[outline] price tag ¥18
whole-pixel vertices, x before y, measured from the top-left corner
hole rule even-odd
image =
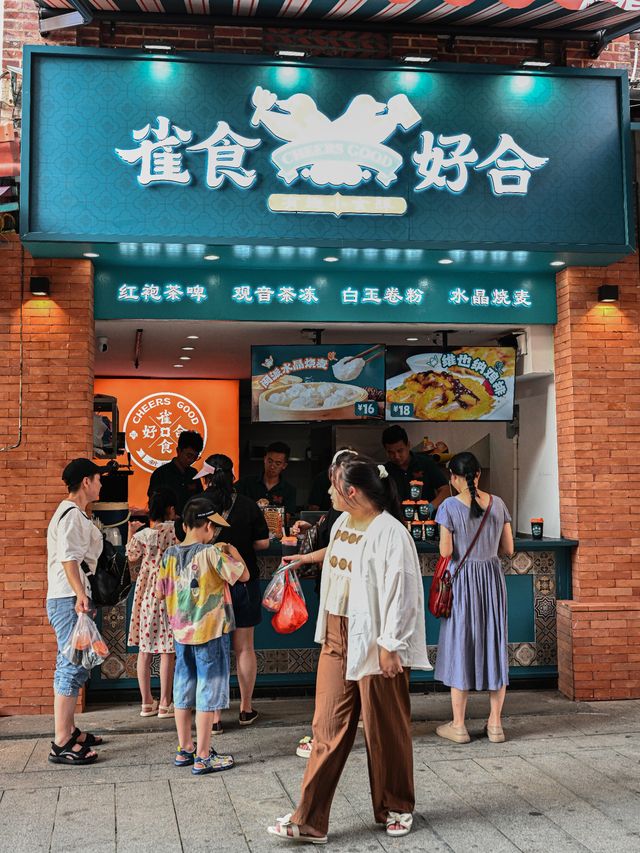
[[[397,417],[410,418],[414,417],[414,405],[411,403],[391,403],[390,408],[390,417]]]

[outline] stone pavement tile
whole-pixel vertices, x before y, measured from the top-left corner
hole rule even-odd
[[[144,851],[159,853],[178,853],[182,848],[171,790],[166,779],[144,783],[125,783],[116,785],[116,818],[117,850],[123,853],[137,853]]]
[[[48,853],[52,834],[59,792],[58,789],[41,790],[5,791],[0,804],[0,844],[2,849],[14,853]]]
[[[610,779],[603,773],[595,773],[587,762],[564,753],[554,755],[529,757],[528,762],[533,765],[573,792],[581,799],[598,809],[622,827],[625,827],[633,832],[640,829],[638,814],[640,807],[640,799],[635,792],[631,792]],[[593,783],[597,777],[597,784]]]
[[[532,853],[575,853],[586,849],[540,813],[533,810],[531,805],[507,785],[497,780],[474,760],[463,759],[455,761],[438,761],[429,763],[434,772],[468,803],[472,805],[511,841],[520,849]]]
[[[599,749],[585,749],[574,753],[575,757],[587,767],[587,772],[590,778],[601,777],[605,783],[608,779],[636,794],[640,794],[640,753],[625,755],[621,750]],[[637,805],[640,809],[640,800]]]
[[[25,768],[37,744],[37,739],[12,740],[8,740],[0,742],[0,773],[5,772],[22,772]]]
[[[62,785],[86,784],[91,785],[108,784],[118,782],[144,782],[154,777],[154,769],[148,765],[144,766],[121,767],[98,761],[95,765],[80,767],[73,767],[49,764],[45,759],[43,767],[48,769],[26,773],[0,773],[0,789],[11,790],[18,790],[58,788]]]
[[[282,816],[293,811],[294,806],[277,775],[266,768],[262,769],[257,779],[255,771],[248,767],[246,769],[238,768],[220,774],[237,818],[242,826],[247,844],[252,851],[263,851],[265,847],[278,846],[282,843],[267,834],[266,827],[274,822],[275,818]]]
[[[477,846],[481,838],[482,849],[498,853],[517,851],[519,848],[488,820],[472,805],[468,803],[432,770],[427,764],[422,763],[415,768],[416,788],[416,812],[422,816],[438,838],[454,851],[465,853]]]
[[[477,759],[479,764],[497,779],[511,787],[537,811],[541,812],[576,840],[595,853],[613,853],[619,851],[634,853],[640,852],[640,840],[622,826],[582,799],[569,789],[525,759],[517,756],[508,756],[503,758]]]
[[[126,765],[148,765],[158,761],[164,750],[164,757],[169,759],[175,747],[176,739],[174,733],[153,735],[146,734],[132,735],[113,734],[108,736],[104,745],[96,748],[99,756],[96,766],[107,763],[111,766]],[[26,766],[26,772],[39,771],[44,767],[55,768],[62,772],[69,770],[64,766],[48,764],[47,757],[50,750],[50,740],[40,739],[33,750]]]
[[[55,817],[55,822],[50,849],[51,853],[116,853],[115,788],[114,784],[104,785],[67,787],[61,787]]]
[[[172,780],[170,784],[181,840],[185,851],[203,851],[210,849],[216,853],[248,853],[249,849],[241,826],[222,780],[222,772],[203,778],[190,776],[189,780]],[[192,786],[191,779],[197,784]]]

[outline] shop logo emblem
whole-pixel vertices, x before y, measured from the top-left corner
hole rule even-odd
[[[182,395],[169,392],[158,392],[144,397],[134,404],[127,414],[124,425],[126,448],[131,454],[132,462],[144,471],[151,473],[162,465],[170,461],[175,457],[179,435],[186,429],[200,432],[206,446],[207,428],[205,420],[200,410],[194,402]]]
[[[251,120],[252,127],[262,125],[274,136],[287,142],[272,153],[272,160],[278,169],[278,175],[288,186],[300,177],[318,186],[355,187],[374,178],[385,188],[397,181],[397,173],[403,162],[402,156],[384,143],[394,135],[399,128],[406,132],[421,121],[421,117],[404,94],[393,95],[385,104],[366,94],[359,94],[353,98],[341,116],[332,120],[319,110],[313,98],[306,93],[297,93],[281,101],[276,94],[257,86],[251,99],[254,110]]]

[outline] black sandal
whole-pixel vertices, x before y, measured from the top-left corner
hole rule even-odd
[[[73,732],[72,735],[80,745],[86,745],[90,747],[100,746],[104,743],[104,739],[100,736],[97,736],[90,732],[86,732],[84,741],[81,742],[77,739],[82,735],[82,731],[76,727]]]
[[[80,766],[92,764],[97,760],[98,755],[89,756],[88,753],[92,752],[92,748],[86,744],[78,744],[76,738],[72,736],[67,743],[62,746],[57,746],[53,740],[51,743],[52,750],[48,756],[48,761],[57,764],[76,765]],[[75,752],[72,748],[77,745],[81,748]]]

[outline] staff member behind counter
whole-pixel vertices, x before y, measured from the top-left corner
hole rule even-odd
[[[178,438],[176,458],[156,469],[151,476],[147,494],[148,498],[161,488],[168,488],[175,494],[177,499],[175,507],[177,514],[181,515],[185,504],[189,498],[196,496],[202,491],[201,480],[195,478],[198,472],[192,465],[200,457],[203,447],[203,438],[197,431],[183,431]]]
[[[239,479],[234,486],[237,493],[248,497],[257,502],[266,499],[270,505],[284,507],[288,519],[296,512],[296,489],[282,477],[282,473],[286,469],[290,454],[290,449],[288,445],[282,442],[275,442],[267,446],[263,462],[264,468],[262,476],[249,476]]]
[[[410,451],[408,436],[406,430],[398,424],[385,429],[382,435],[382,443],[387,454],[389,460],[385,465],[386,469],[395,482],[402,502],[410,498],[410,482],[414,480],[423,481],[422,499],[429,501],[435,510],[449,494],[448,480],[433,459],[427,454]]]

